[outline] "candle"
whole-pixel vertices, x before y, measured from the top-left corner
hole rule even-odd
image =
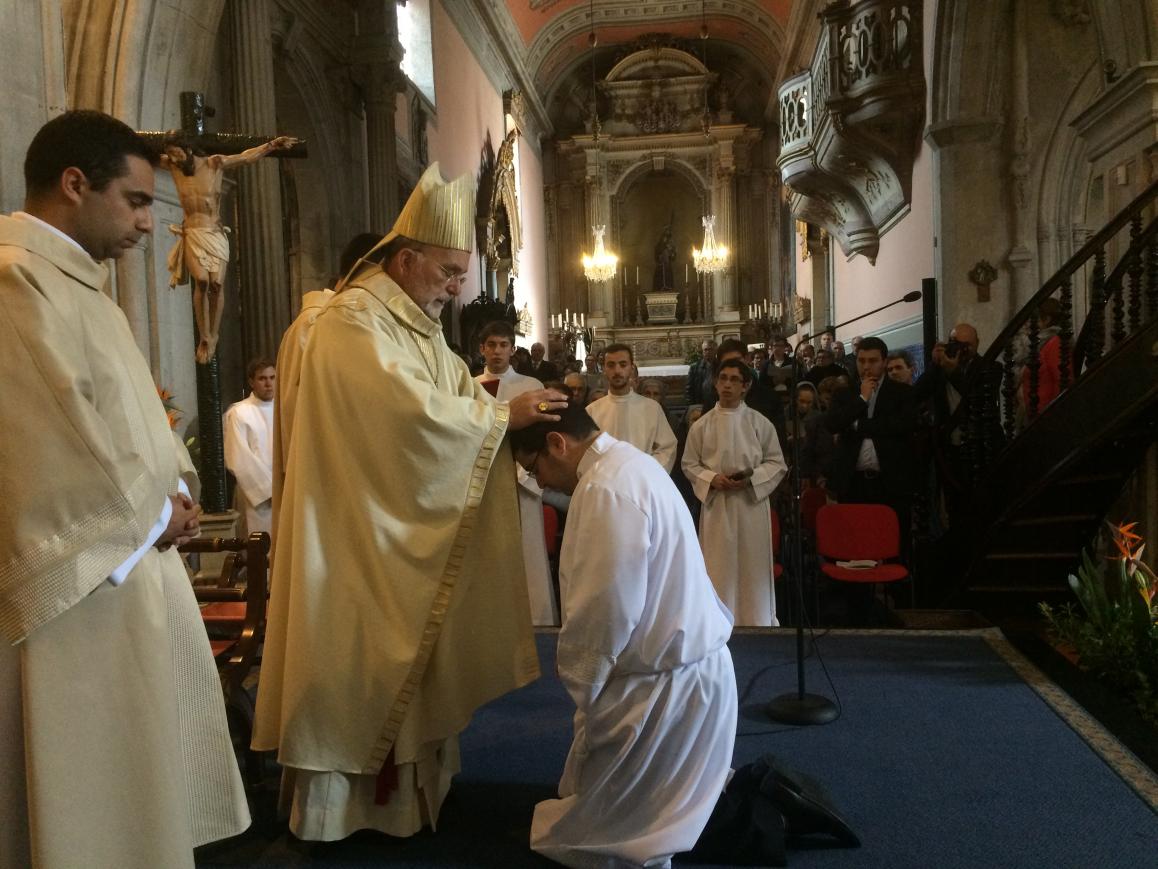
[[[581,328],[585,328],[585,312],[584,314],[580,314],[580,326]]]
[[[689,273],[688,269],[688,265],[685,261],[685,284],[689,283],[688,282],[688,277]]]
[[[637,264],[636,269],[636,273],[635,277],[636,281],[635,281],[637,286],[639,286],[640,282],[640,277],[639,268]]]

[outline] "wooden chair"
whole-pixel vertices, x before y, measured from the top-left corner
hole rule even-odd
[[[242,749],[247,784],[252,790],[260,784],[262,773],[261,756],[250,748],[255,707],[253,699],[244,687],[244,681],[258,661],[265,628],[268,587],[268,557],[271,537],[266,532],[255,532],[245,540],[237,538],[198,538],[180,547],[182,553],[228,552],[217,585],[194,588],[221,680],[225,705],[235,743]]]

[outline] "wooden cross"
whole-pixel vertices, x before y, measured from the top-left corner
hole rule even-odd
[[[216,340],[216,326],[208,327],[213,338],[206,343],[206,335],[199,332],[202,322],[208,319],[203,311],[197,318],[199,362],[196,366],[200,444],[200,475],[202,483],[202,503],[208,513],[223,513],[228,509],[222,427],[222,408],[218,360],[213,344]],[[138,133],[162,153],[167,145],[177,144],[188,154],[233,156],[268,144],[269,137],[231,133],[206,133],[205,119],[214,115],[214,109],[205,105],[204,94],[188,91],[180,93],[181,125],[180,129],[162,132],[144,131]],[[217,293],[216,303],[220,306],[224,285],[224,272],[229,260],[227,255],[221,260],[220,273],[212,276],[214,283],[207,288],[204,275],[191,277],[196,314],[199,299],[210,289]],[[269,156],[299,158],[308,156],[304,142],[297,142],[291,146],[268,152]],[[227,250],[224,233],[215,219],[211,219],[222,239],[222,246]],[[186,214],[186,224],[178,228],[184,236],[189,218]],[[177,178],[180,193],[182,179]],[[219,179],[214,185],[219,192]]]

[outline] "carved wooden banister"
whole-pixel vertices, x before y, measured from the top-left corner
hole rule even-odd
[[[970,403],[970,417],[965,426],[968,452],[976,473],[983,473],[1003,444],[996,443],[990,433],[1003,430],[1008,441],[1046,409],[1039,405],[1039,386],[1047,374],[1040,355],[1048,340],[1039,325],[1047,300],[1057,301],[1055,327],[1058,340],[1057,389],[1064,391],[1158,315],[1158,221],[1153,212],[1158,199],[1158,181],[1127,206],[1052,275],[1011,320],[984,353],[965,386],[976,399]],[[1088,267],[1088,302],[1078,335],[1074,340],[1073,292],[1076,284]],[[1116,245],[1121,254],[1107,275],[1107,252]],[[1021,413],[1017,410],[1023,382],[1029,387]],[[978,382],[979,374],[988,374],[990,382]],[[1022,354],[1017,351],[1020,335]]]
[[[1014,316],[989,347],[984,358],[993,361],[1029,318],[1030,314],[1046,299],[1058,291],[1064,281],[1072,281],[1075,275],[1101,252],[1103,256],[1108,242],[1128,226],[1133,217],[1143,212],[1158,199],[1158,181],[1151,185],[1103,228],[1095,234],[1049,278],[1037,292]],[[1090,312],[1095,306],[1090,304]]]

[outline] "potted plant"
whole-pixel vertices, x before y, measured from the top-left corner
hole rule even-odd
[[[1044,603],[1040,606],[1054,639],[1068,646],[1075,652],[1079,666],[1127,698],[1151,726],[1158,727],[1158,574],[1141,560],[1146,544],[1134,530],[1137,523],[1109,526],[1116,553],[1097,563],[1088,551],[1083,553],[1083,562],[1076,575],[1069,575],[1069,583],[1078,599],[1080,609],[1071,604],[1055,609]]]

